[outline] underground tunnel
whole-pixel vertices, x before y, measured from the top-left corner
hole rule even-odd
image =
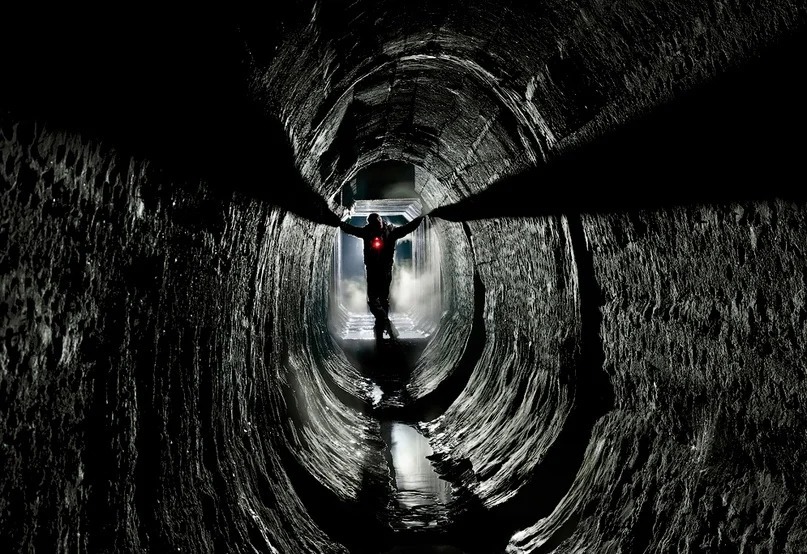
[[[647,3],[559,2],[394,2],[297,0],[283,4],[172,16],[144,5],[125,17],[96,13],[15,13],[4,39],[0,116],[0,543],[7,552],[525,553],[807,552],[807,256],[807,196],[804,188],[806,7],[802,2],[656,0]],[[339,229],[341,220],[360,225],[375,211],[397,226],[423,216],[421,227],[397,245],[391,304],[399,339],[377,343],[372,335],[359,244]]]

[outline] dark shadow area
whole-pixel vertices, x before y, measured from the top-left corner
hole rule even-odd
[[[355,198],[367,199],[410,198],[418,196],[414,188],[415,176],[415,169],[412,164],[394,160],[386,160],[374,164],[362,170],[356,175],[355,188]]]
[[[537,216],[555,214],[620,212],[671,206],[777,198],[807,200],[807,191],[801,181],[803,153],[807,144],[803,130],[807,124],[807,87],[799,69],[807,62],[807,30],[802,30],[776,45],[769,47],[755,59],[679,96],[674,100],[550,161],[545,165],[508,176],[491,184],[485,191],[454,204],[436,208],[428,215],[454,221],[463,221],[499,217]],[[535,192],[538,202],[525,202],[526,191]]]
[[[339,345],[352,365],[377,385],[388,401],[397,404],[408,404],[409,398],[404,386],[409,380],[412,369],[423,350],[424,346],[420,341],[401,340],[396,343],[388,343],[378,347],[374,341],[353,340],[340,342]],[[320,369],[319,372],[327,386],[342,404],[365,415],[375,415],[377,411],[372,402],[359,398],[342,388],[328,372]]]
[[[355,502],[345,502],[324,486],[310,473],[304,468],[288,450],[280,449],[284,469],[289,477],[295,492],[303,503],[309,515],[330,538],[346,546],[351,552],[365,554],[375,553],[393,544],[391,530],[380,517],[386,510],[386,502],[390,499],[389,489],[369,472],[364,472],[360,496]]]
[[[346,546],[351,552],[371,554],[390,545],[391,528],[383,520],[391,494],[391,485],[372,473],[368,467],[364,468],[359,496],[354,502],[346,502],[325,486],[301,464],[297,457],[290,449],[289,441],[278,441],[277,448],[285,471],[296,493],[314,522],[333,540]],[[282,424],[286,437],[295,435],[289,426],[302,424],[302,411],[296,407],[295,389],[300,387],[293,372],[289,372],[290,382],[283,387],[282,391],[291,421]],[[370,447],[381,456],[386,446],[381,436],[371,439]]]
[[[381,390],[384,395],[382,405],[406,405],[410,403],[410,398],[405,388],[410,379],[412,370],[416,364],[425,347],[425,341],[400,339],[396,341],[384,340],[379,344],[371,340],[361,340],[345,341],[340,345],[351,363],[365,376],[371,379]],[[377,409],[371,409],[372,414],[378,416]]]
[[[165,172],[166,180],[182,184],[197,179],[207,181],[218,196],[227,200],[236,192],[275,205],[311,221],[336,226],[339,219],[328,210],[327,203],[301,177],[283,125],[267,113],[267,99],[257,99],[250,90],[249,70],[259,59],[266,61],[274,47],[270,33],[260,38],[249,23],[258,14],[233,10],[170,17],[163,9],[156,13],[139,8],[122,18],[105,18],[103,12],[86,13],[72,8],[43,19],[39,14],[20,13],[4,35],[3,85],[0,89],[0,111],[27,125],[44,124],[54,130],[81,133],[83,139],[95,140],[114,147],[121,155],[150,160]],[[261,29],[298,20],[301,7],[291,2],[284,8],[273,6],[271,16],[262,20]]]

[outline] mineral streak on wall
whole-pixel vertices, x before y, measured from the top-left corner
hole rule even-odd
[[[806,489],[807,206],[799,179],[804,148],[805,90],[796,77],[804,62],[805,6],[794,2],[658,2],[651,5],[572,2],[295,2],[267,14],[237,14],[242,45],[252,100],[289,135],[300,171],[324,202],[369,163],[390,158],[415,164],[426,208],[451,207],[432,227],[441,249],[447,310],[440,330],[412,375],[411,400],[439,399],[439,414],[417,405],[419,429],[430,439],[436,470],[452,483],[450,538],[467,552],[530,552],[807,552]],[[151,137],[134,117],[113,118],[138,107],[124,87],[110,86],[101,92],[124,100],[114,113],[94,112],[95,129],[73,128],[69,105],[45,110],[35,103],[0,113],[0,543],[13,552],[349,552],[380,522],[393,489],[379,419],[365,406],[372,392],[327,332],[328,279],[335,229],[296,216],[302,205],[291,197],[301,181],[277,177],[273,170],[291,160],[243,143],[244,111],[206,95],[203,111],[172,104]],[[168,94],[161,80],[188,62],[185,77],[220,77],[211,46],[194,63],[195,34],[177,25],[180,47],[159,43],[171,57],[151,84]],[[538,165],[482,201],[463,204],[504,174]],[[73,87],[109,69],[87,57],[87,76],[76,70]],[[211,159],[216,169],[207,181],[195,169]],[[448,397],[440,383],[461,383]],[[206,88],[185,88],[189,100]]]

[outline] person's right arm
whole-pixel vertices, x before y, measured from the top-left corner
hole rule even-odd
[[[341,221],[339,225],[340,229],[344,232],[351,235],[361,238],[363,237],[363,228],[361,227],[354,226],[350,224],[345,221]]]

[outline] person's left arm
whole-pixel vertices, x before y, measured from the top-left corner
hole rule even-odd
[[[424,218],[424,216],[420,216],[407,223],[399,227],[394,228],[391,233],[392,237],[396,239],[400,238],[414,231],[420,224]]]

